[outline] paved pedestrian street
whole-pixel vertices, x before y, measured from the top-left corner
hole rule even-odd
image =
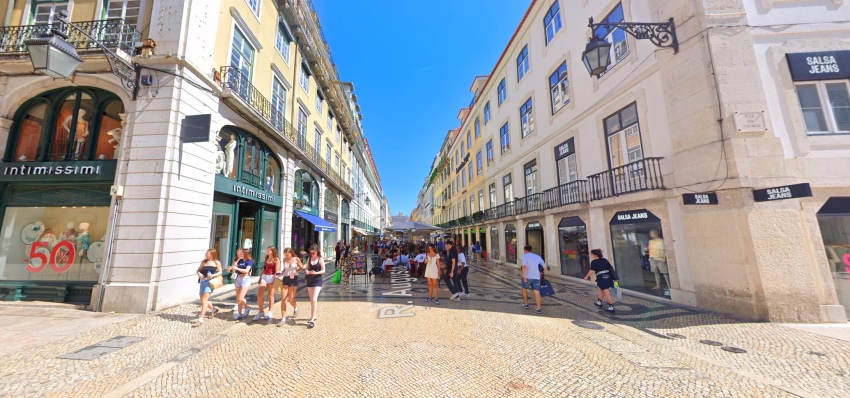
[[[627,296],[616,306],[617,314],[610,316],[593,305],[594,286],[553,278],[556,296],[544,299],[543,316],[520,307],[519,271],[508,267],[481,263],[470,272],[471,298],[452,303],[443,287],[441,306],[424,303],[427,287],[423,279],[417,279],[408,290],[405,272],[366,285],[363,275],[355,278],[351,293],[327,281],[320,297],[320,312],[315,329],[306,328],[310,308],[305,289],[299,291],[299,314],[291,323],[265,322],[232,321],[233,293],[214,295],[214,304],[223,311],[197,328],[190,323],[197,316],[198,304],[181,305],[158,314],[136,317],[14,353],[0,359],[0,395],[7,397],[193,397],[197,396],[258,397],[412,397],[639,396],[662,397],[706,396],[721,397],[847,396],[850,386],[850,343],[775,324],[738,322],[721,316]],[[59,357],[78,352],[95,359],[64,359]],[[248,301],[257,303],[255,286]]]

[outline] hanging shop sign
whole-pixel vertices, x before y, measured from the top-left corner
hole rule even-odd
[[[786,55],[791,73],[792,80],[797,81],[844,79],[850,78],[850,51],[845,50],[843,51],[835,51],[813,52],[790,54]]]
[[[526,230],[541,230],[543,229],[541,223],[539,222],[529,222],[527,225]]]
[[[182,143],[189,143],[208,142],[210,139],[211,114],[203,114],[201,115],[190,115],[185,117],[181,125],[180,136]]]
[[[753,194],[755,202],[761,202],[772,201],[812,196],[812,191],[809,183],[802,183],[800,184],[795,184],[770,188],[753,190]]]
[[[70,162],[22,162],[0,163],[0,181],[19,182],[39,182],[76,181],[110,181],[114,180],[117,161],[72,161]]]
[[[611,220],[610,224],[632,224],[656,222],[660,222],[660,219],[652,213],[645,209],[639,209],[637,210],[633,210],[617,212]]]
[[[682,195],[684,205],[718,205],[718,199],[717,194],[713,192],[707,193],[686,193]]]
[[[479,229],[479,233],[486,233],[486,228],[482,227]]]
[[[263,190],[237,181],[231,180],[221,175],[215,175],[215,190],[219,192],[246,199],[272,205],[278,207],[282,207],[282,197],[278,195]]]
[[[462,162],[458,165],[456,169],[456,173],[459,173],[464,167],[469,160],[470,156],[470,153],[467,153],[464,158]]]
[[[571,138],[566,141],[562,143],[555,147],[554,152],[556,161],[564,158],[575,153],[574,138]]]

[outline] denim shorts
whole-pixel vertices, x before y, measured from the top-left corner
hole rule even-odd
[[[537,291],[541,290],[540,289],[540,280],[538,279],[527,279],[527,282],[522,282],[521,284],[523,289],[529,289]]]
[[[252,281],[250,276],[246,276],[242,277],[237,277],[235,280],[235,285],[238,287],[250,287]]]
[[[200,284],[199,294],[212,293],[212,289],[209,280],[202,280],[201,279]]]

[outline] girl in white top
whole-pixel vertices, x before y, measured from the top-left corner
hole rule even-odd
[[[286,321],[287,315],[287,302],[293,307],[293,317],[297,316],[296,294],[298,286],[298,274],[304,267],[294,250],[290,248],[285,248],[283,252],[283,260],[281,263],[281,269],[277,276],[281,282],[281,305],[282,321]]]
[[[440,276],[440,258],[436,251],[435,245],[429,243],[425,258],[426,264],[425,277],[427,278],[428,288],[428,298],[424,301],[430,302],[433,297],[434,304],[439,305],[438,294],[438,283]]]

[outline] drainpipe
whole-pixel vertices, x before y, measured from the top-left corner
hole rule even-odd
[[[11,24],[12,16],[14,8],[14,1],[12,0],[8,0],[7,3],[6,11],[4,21],[4,26],[10,26]]]

